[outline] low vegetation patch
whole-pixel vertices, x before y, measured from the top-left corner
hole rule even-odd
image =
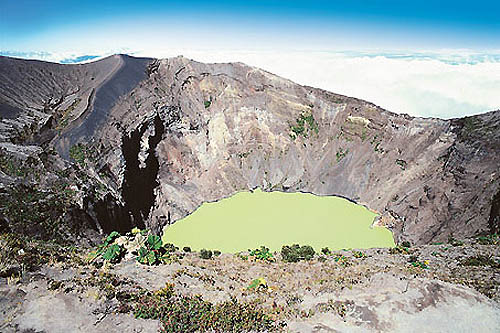
[[[176,251],[178,249],[171,244],[166,244],[162,246],[162,242],[160,237],[156,235],[149,235],[143,245],[139,248],[138,252],[137,261],[143,264],[152,265],[156,265],[163,262],[168,262],[173,259],[170,254]]]
[[[76,163],[82,167],[86,167],[87,163],[87,161],[94,161],[96,157],[97,152],[91,145],[82,143],[79,143],[72,146],[71,147],[69,151],[69,155],[71,159],[75,161]]]
[[[284,326],[272,318],[272,313],[261,308],[257,302],[250,302],[244,303],[238,302],[236,298],[217,304],[205,301],[202,296],[185,296],[176,294],[172,284],[168,284],[166,288],[153,293],[146,292],[133,297],[133,313],[136,318],[161,320],[162,332],[203,332],[207,331],[224,332],[273,331],[279,331]]]
[[[411,256],[408,261],[414,267],[416,267],[424,269],[428,269],[429,267],[429,261],[427,260],[423,261],[419,261],[417,257],[415,256]]]
[[[311,112],[302,112],[296,120],[296,125],[291,125],[290,129],[292,133],[290,135],[291,139],[294,140],[300,136],[306,138],[312,134],[310,133],[319,134],[319,128]]]
[[[327,247],[325,247],[321,249],[321,252],[325,255],[330,255],[332,254],[331,250]]]
[[[237,156],[242,159],[245,158],[247,158],[250,154],[252,152],[248,151],[246,152],[238,153]]]
[[[248,255],[247,255],[242,252],[238,252],[240,253],[236,253],[235,256],[242,260],[247,261],[249,259]]]
[[[385,150],[381,147],[380,146],[382,142],[382,140],[377,138],[379,137],[376,135],[375,135],[370,142],[371,145],[374,146],[374,151],[379,153],[383,153],[384,151]]]
[[[303,260],[310,260],[314,257],[315,253],[314,249],[311,246],[307,245],[300,246],[299,244],[294,244],[290,246],[286,245],[281,248],[281,254],[283,261],[290,262],[297,262]]]
[[[483,126],[483,124],[481,120],[477,117],[472,116],[470,117],[466,117],[460,120],[462,123],[462,127],[460,130],[459,134],[459,138],[465,141],[471,140],[481,134],[480,130]]]
[[[452,245],[453,246],[463,246],[464,244],[464,242],[460,240],[454,238],[454,237],[450,235],[448,238],[448,244]]]
[[[336,153],[336,161],[339,162],[348,154],[349,150],[350,149],[345,149],[345,150],[341,147],[339,147]]]
[[[461,265],[466,266],[489,266],[495,268],[500,268],[500,262],[494,260],[492,256],[490,255],[477,255],[475,256],[471,256],[464,259],[460,262]]]
[[[265,247],[266,246],[261,246],[260,249],[255,249],[251,251],[249,255],[253,257],[254,259],[268,261],[274,261],[275,259],[272,252],[270,252],[269,248]]]
[[[405,248],[409,248],[411,247],[411,243],[408,241],[403,241],[402,243],[401,241],[401,246]]]
[[[361,259],[366,258],[366,255],[361,251],[352,251],[353,256],[356,258]]]
[[[72,246],[62,245],[54,241],[47,241],[36,239],[15,233],[0,233],[0,277],[6,278],[15,276],[20,278],[25,272],[32,272],[37,270],[44,264],[58,262],[64,262],[68,264],[73,263],[78,264],[83,263],[79,256],[78,248]]]
[[[52,240],[61,244],[66,244],[71,236],[77,234],[77,230],[72,230],[69,226],[64,223],[66,214],[72,207],[72,203],[74,192],[67,183],[55,184],[46,190],[42,191],[34,185],[22,184],[9,188],[4,195],[0,195],[2,202],[1,213],[9,220],[8,227],[12,232],[42,240]]]
[[[69,107],[61,112],[59,121],[56,127],[57,130],[61,131],[62,129],[68,125],[71,114],[82,100],[81,98],[76,98]]]
[[[159,236],[150,234],[146,231],[142,231],[138,229],[135,229],[123,236],[121,236],[118,232],[114,231],[105,238],[102,244],[99,245],[96,250],[91,252],[89,256],[89,262],[96,262],[100,259],[105,262],[114,263],[120,262],[125,256],[134,257],[140,263],[146,265],[157,265],[161,263],[169,263],[176,261],[180,258],[175,252],[179,249],[170,243],[163,244]]]
[[[340,265],[344,267],[347,267],[351,265],[351,263],[347,257],[341,254],[336,254],[334,257],[334,261]]]
[[[263,277],[252,280],[251,282],[247,288],[249,290],[258,291],[265,290],[269,290],[267,282]]]
[[[207,109],[211,106],[212,102],[212,97],[210,97],[209,100],[205,100],[204,103],[204,107]]]
[[[390,247],[389,253],[394,255],[399,254],[409,254],[410,252],[409,248],[399,245],[398,246],[391,248]]]
[[[477,243],[481,244],[482,245],[496,245],[500,244],[500,235],[496,234],[492,234],[490,235],[477,237],[476,239]]]
[[[402,170],[406,170],[407,166],[407,162],[404,160],[400,159],[396,159],[396,162],[395,162],[401,169]]]
[[[205,259],[207,260],[212,258],[213,254],[214,253],[210,250],[205,249],[201,249],[200,252],[200,258]]]
[[[107,236],[104,240],[102,244],[99,245],[95,251],[90,254],[89,258],[91,262],[100,257],[104,260],[108,261],[112,263],[116,263],[120,261],[124,254],[125,250],[122,245],[114,243],[114,240],[120,236],[118,232],[114,231]]]
[[[20,177],[25,178],[31,176],[35,177],[35,179],[39,179],[40,175],[40,171],[36,167],[39,163],[36,159],[31,156],[29,156],[26,160],[22,161],[11,156],[0,149],[0,170],[7,175],[14,177]]]

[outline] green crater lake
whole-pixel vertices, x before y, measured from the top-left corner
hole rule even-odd
[[[311,245],[317,251],[326,246],[333,250],[353,248],[395,247],[392,233],[387,228],[370,226],[377,215],[364,207],[339,197],[331,196],[318,196],[306,193],[263,192],[259,189],[252,192],[241,192],[217,202],[204,203],[190,215],[164,228],[163,243],[172,243],[180,247],[188,246],[197,251],[201,249],[217,249],[225,253],[232,253],[257,248],[264,245],[275,251],[279,251],[282,246],[297,243],[301,245]]]

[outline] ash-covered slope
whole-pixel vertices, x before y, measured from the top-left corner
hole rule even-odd
[[[90,140],[97,125],[107,117],[106,113],[115,103],[117,98],[127,93],[146,77],[145,67],[153,59],[137,58],[121,55],[115,55],[92,63],[76,65],[64,65],[34,60],[25,60],[0,56],[0,115],[3,120],[0,135],[4,139],[18,136],[18,141],[38,143],[45,142],[58,135],[57,145],[60,153],[67,157],[68,150],[67,146],[82,139]],[[34,134],[44,134],[43,138],[33,138]],[[64,141],[70,141],[64,146]]]
[[[397,240],[406,239],[420,243],[442,240],[449,236],[462,237],[499,231],[500,112],[496,111],[477,116],[453,120],[415,118],[389,112],[365,101],[299,85],[259,69],[240,64],[203,64],[181,57],[159,60],[115,56],[87,65],[58,65],[0,58],[0,75],[4,84],[0,85],[2,129],[18,119],[28,125],[29,111],[53,117],[24,137],[4,134],[3,141],[41,143],[56,147],[63,157],[79,142],[87,153],[85,171],[105,185],[107,193],[91,207],[104,230],[144,224],[156,230],[192,212],[204,201],[214,201],[238,191],[260,187],[265,190],[306,191],[321,195],[340,195],[365,205],[383,214],[378,223],[392,227]],[[10,70],[17,63],[22,70]],[[35,92],[29,91],[32,86],[38,87]]]

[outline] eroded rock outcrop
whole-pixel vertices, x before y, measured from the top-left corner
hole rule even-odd
[[[2,141],[13,143],[15,120],[31,129],[15,144],[44,144],[55,147],[64,158],[75,144],[84,143],[94,149],[96,158],[87,164],[87,171],[98,178],[117,207],[107,206],[108,224],[113,224],[113,215],[128,219],[127,225],[145,225],[158,231],[166,224],[174,222],[195,210],[202,202],[217,200],[239,191],[260,187],[265,190],[304,191],[322,195],[339,195],[366,205],[382,214],[380,221],[394,231],[396,239],[424,243],[446,239],[450,236],[465,237],[498,231],[498,207],[500,151],[500,111],[459,119],[449,120],[416,118],[387,111],[368,102],[297,84],[262,70],[241,64],[203,64],[181,57],[159,60],[114,56],[88,65],[59,65],[1,58],[1,81],[10,83],[0,85]],[[22,85],[13,90],[11,82],[31,79],[30,87]],[[113,89],[121,79],[129,85]],[[20,69],[13,72],[8,69],[19,64]]]

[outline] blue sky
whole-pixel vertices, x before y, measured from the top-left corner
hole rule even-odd
[[[262,68],[300,83],[371,101],[391,111],[420,116],[449,118],[475,114],[500,108],[500,1],[405,1],[370,0],[316,1],[153,1],[101,0],[97,1],[45,0],[0,0],[0,55],[30,58],[66,63],[89,61],[115,53],[162,58],[181,54],[196,60],[208,62],[230,62],[239,61]]]
[[[62,51],[77,48],[91,50],[107,47],[145,48],[155,43],[174,43],[186,47],[267,48],[278,47],[296,49],[450,49],[474,49],[487,50],[500,48],[500,1],[383,1],[352,0],[332,1],[154,1],[102,0],[98,1],[2,0],[0,4],[0,50],[15,50]]]

